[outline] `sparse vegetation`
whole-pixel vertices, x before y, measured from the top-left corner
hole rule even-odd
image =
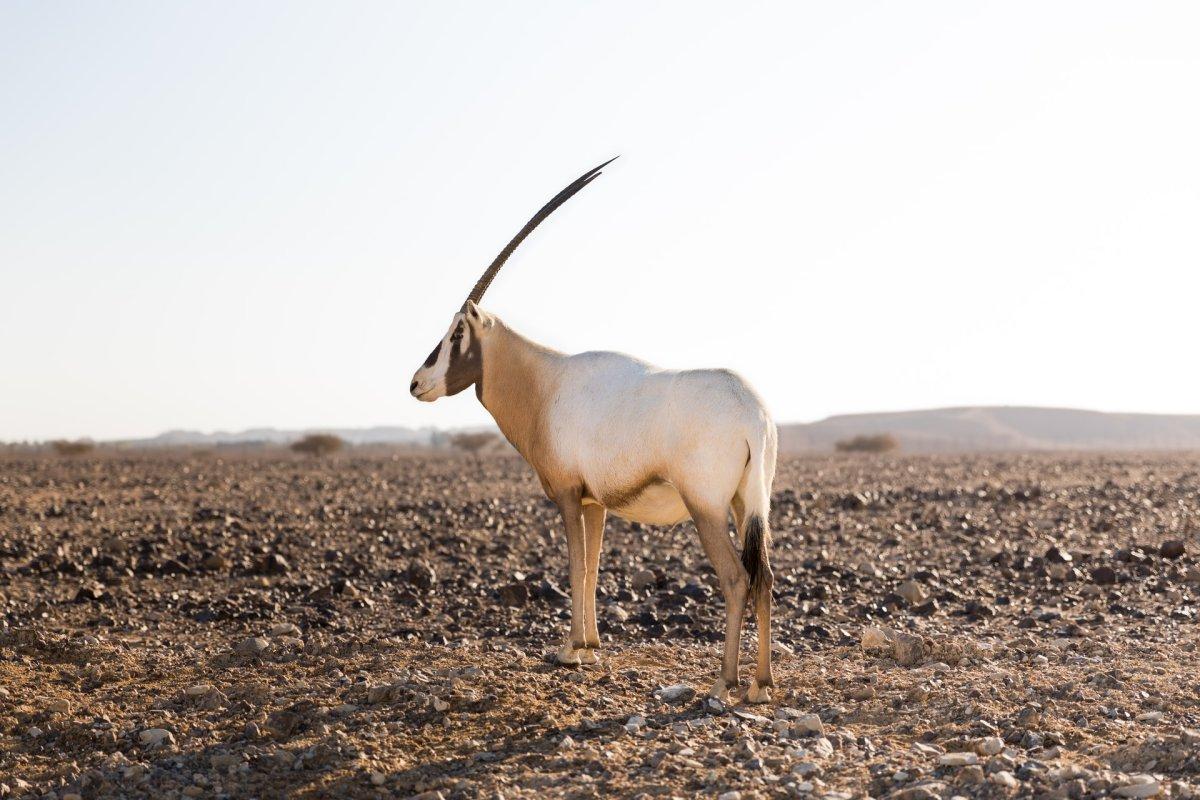
[[[315,456],[324,456],[341,450],[345,444],[344,440],[334,434],[310,434],[291,444],[291,449],[295,452]]]
[[[73,441],[63,440],[57,440],[50,443],[50,447],[56,455],[72,457],[83,455],[92,452],[95,448],[93,442],[82,440]]]
[[[835,442],[835,448],[838,452],[851,453],[881,453],[893,451],[899,449],[899,442],[892,434],[859,435],[849,439],[842,440]]]
[[[450,442],[455,448],[471,454],[475,454],[493,447],[499,443],[500,437],[494,432],[484,432],[462,433],[455,434],[450,438]]]

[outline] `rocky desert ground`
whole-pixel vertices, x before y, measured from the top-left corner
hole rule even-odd
[[[780,461],[773,506],[777,660],[774,703],[722,705],[701,696],[717,669],[723,607],[691,525],[655,530],[610,520],[600,575],[601,663],[559,668],[547,660],[566,627],[566,552],[560,525],[529,469],[519,459],[348,453],[329,458],[198,454],[6,458],[0,466],[0,797],[362,797],[484,798],[575,797],[853,798],[1190,797],[1200,794],[1200,674],[1196,601],[1200,593],[1200,456],[1135,455],[938,457],[806,457]],[[750,621],[744,638],[743,681],[748,680],[754,630]]]

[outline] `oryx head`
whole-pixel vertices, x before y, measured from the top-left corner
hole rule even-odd
[[[601,169],[615,159],[610,159],[581,176],[562,190],[536,213],[500,253],[483,274],[458,313],[452,318],[448,331],[414,375],[409,392],[420,401],[431,401],[457,393],[482,379],[482,340],[495,320],[476,306],[506,260],[523,240],[547,217],[568,199],[601,174]]]

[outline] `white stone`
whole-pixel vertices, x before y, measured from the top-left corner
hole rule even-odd
[[[301,633],[299,627],[292,623],[278,623],[271,628],[269,633],[271,637],[288,636],[298,637]]]
[[[1161,791],[1161,785],[1152,775],[1131,775],[1128,783],[1115,789],[1113,793],[1118,797],[1131,798],[1140,798],[1153,797]]]
[[[902,597],[909,603],[913,605],[917,605],[924,601],[926,594],[923,586],[915,580],[906,580],[896,589],[896,593]]]
[[[974,765],[979,763],[979,757],[975,753],[965,752],[952,752],[941,755],[938,760],[939,764],[945,766],[961,766]]]
[[[978,745],[979,752],[985,755],[996,755],[1003,751],[1004,747],[1004,742],[1000,737],[992,736],[983,738]]]
[[[140,731],[139,735],[139,740],[141,744],[147,747],[153,747],[174,742],[173,736],[168,730],[160,728],[151,728]]]
[[[643,591],[657,582],[657,576],[652,570],[646,569],[634,574],[631,579],[631,585],[634,591]]]
[[[687,698],[694,695],[695,691],[692,687],[685,684],[676,684],[674,685],[660,688],[656,692],[657,696],[662,700],[669,702]]]
[[[815,740],[810,746],[814,755],[820,758],[827,758],[833,755],[834,749],[832,744],[828,738],[820,737]]]
[[[862,632],[861,645],[864,650],[885,650],[891,648],[892,640],[890,632],[879,628],[871,627],[865,627]]]
[[[796,718],[793,724],[794,728],[799,731],[805,733],[814,733],[818,735],[824,735],[824,728],[823,723],[819,716],[811,713],[803,714]]]
[[[1011,772],[1004,770],[1000,770],[990,775],[988,779],[991,783],[1010,789],[1018,787],[1019,783]]]
[[[243,655],[258,655],[270,648],[271,643],[268,639],[260,637],[250,637],[240,641],[236,647],[236,652]]]

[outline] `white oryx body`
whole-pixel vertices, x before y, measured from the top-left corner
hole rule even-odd
[[[692,519],[716,571],[726,603],[727,623],[722,670],[710,693],[723,699],[738,682],[737,669],[742,619],[747,600],[753,598],[759,627],[757,670],[745,698],[753,702],[767,701],[772,680],[770,658],[771,569],[769,563],[769,503],[776,458],[776,429],[759,396],[737,375],[727,370],[666,371],[624,354],[597,351],[567,356],[526,339],[475,304],[509,254],[543,218],[599,174],[597,167],[570,185],[536,215],[485,272],[444,337],[412,379],[409,392],[422,401],[432,401],[474,385],[478,397],[506,437],[535,470],[546,493],[560,509],[567,535],[572,606],[570,631],[556,658],[564,664],[594,663],[599,642],[595,610],[596,581],[606,512],[646,524],[671,525]],[[729,534],[728,518],[731,511],[742,550],[740,557]]]
[[[673,525],[691,517],[675,484],[682,479],[694,484],[694,490],[712,493],[711,501],[730,504],[747,471],[751,449],[774,437],[774,427],[753,390],[736,374],[723,370],[666,371],[621,353],[592,352],[563,357],[547,409],[548,445],[555,460],[582,479],[589,492],[584,504],[610,499],[625,501],[607,508],[619,517],[644,524]],[[637,481],[652,477],[657,480],[638,486]],[[635,496],[629,496],[633,488],[642,488]]]

